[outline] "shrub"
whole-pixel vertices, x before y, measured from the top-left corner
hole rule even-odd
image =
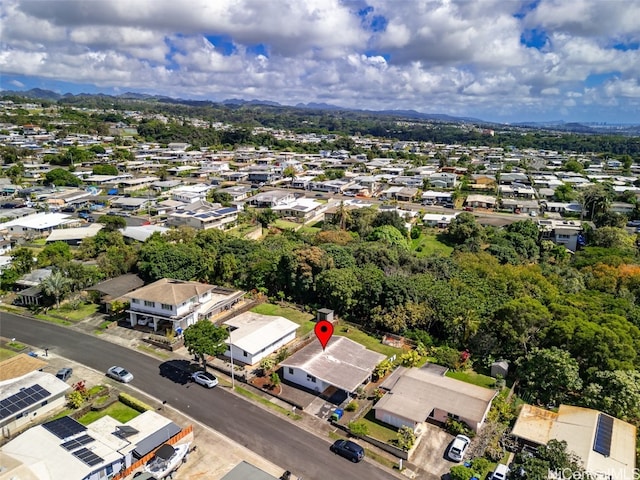
[[[153,408],[140,400],[132,396],[125,393],[120,393],[118,399],[124,404],[140,412],[143,412],[149,410],[154,410]]]
[[[460,352],[450,347],[446,346],[441,346],[433,349],[433,355],[435,359],[435,363],[445,366],[451,369],[457,369],[460,365]]]
[[[280,349],[277,354],[276,357],[276,362],[279,363],[283,361],[288,357],[289,353],[287,348],[285,347],[281,349]]]
[[[278,387],[281,383],[281,380],[277,372],[273,372],[270,377],[271,383],[274,388]]]
[[[412,428],[407,426],[403,426],[398,430],[396,442],[399,448],[405,451],[409,451],[415,443],[416,439],[415,433]]]
[[[263,376],[272,369],[274,368],[275,364],[275,360],[271,357],[264,357],[260,362],[259,367],[262,373],[260,374]]]
[[[469,480],[475,476],[475,472],[471,469],[463,465],[457,465],[452,467],[449,473],[449,478],[452,480]]]
[[[368,425],[361,421],[349,422],[348,427],[351,434],[356,437],[361,437],[369,435]]]
[[[85,398],[82,394],[82,393],[76,390],[74,391],[73,391],[67,395],[67,400],[70,407],[76,409],[80,408],[83,404],[85,400]]]
[[[385,391],[379,388],[373,391],[373,402],[376,403],[385,395]]]
[[[400,356],[400,361],[404,367],[414,367],[419,364],[421,360],[420,356],[416,350],[411,350]]]
[[[346,405],[345,410],[349,412],[353,412],[357,410],[358,408],[358,404],[355,400],[350,402]]]
[[[374,368],[373,375],[375,380],[379,380],[385,376],[393,370],[393,363],[387,359],[383,361]]]
[[[452,435],[456,436],[460,434],[465,435],[472,439],[475,435],[475,433],[466,423],[459,421],[449,418],[445,424],[445,430]]]

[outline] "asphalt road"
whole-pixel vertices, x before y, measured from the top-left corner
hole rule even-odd
[[[48,348],[52,352],[103,372],[113,365],[120,365],[130,370],[135,377],[131,384],[149,395],[178,409],[195,419],[207,425],[276,464],[307,480],[339,479],[344,480],[387,480],[394,477],[367,461],[354,464],[329,452],[329,440],[324,440],[238,397],[222,388],[206,389],[198,385],[173,380],[160,374],[160,361],[146,355],[71,329],[0,311],[0,335],[39,348]]]

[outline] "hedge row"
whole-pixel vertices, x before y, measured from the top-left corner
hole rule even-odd
[[[154,408],[150,406],[138,399],[132,396],[125,393],[120,393],[118,399],[124,404],[129,406],[137,411],[142,412],[149,410],[154,410]]]

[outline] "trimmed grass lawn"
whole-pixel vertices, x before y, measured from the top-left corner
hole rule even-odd
[[[453,248],[444,244],[437,239],[436,235],[428,234],[423,233],[419,238],[411,240],[411,248],[417,257],[424,257],[439,254],[445,256],[449,256],[453,252]]]
[[[313,330],[315,323],[311,320],[315,317],[310,313],[302,312],[296,309],[288,307],[283,307],[278,305],[267,303],[263,303],[251,309],[252,312],[265,315],[281,316],[298,324],[302,327],[297,330],[297,336],[301,337]]]
[[[289,417],[294,420],[301,420],[302,416],[291,411],[281,406],[271,402],[271,401],[244,388],[236,386],[235,391],[241,395],[254,401],[266,406],[271,409]]]
[[[393,355],[397,355],[402,354],[402,349],[396,348],[382,344],[380,340],[366,333],[351,325],[337,325],[334,330],[334,335],[346,337],[362,345],[371,350],[385,355],[389,357]]]
[[[12,357],[16,355],[17,354],[15,351],[3,348],[0,348],[0,361],[3,361]]]
[[[46,314],[39,314],[35,316],[40,319],[68,325],[68,323],[62,323],[65,322],[78,322],[96,313],[99,307],[98,304],[88,303],[81,305],[78,309],[73,309],[67,305],[62,305],[60,309],[50,308]]]
[[[276,219],[271,225],[277,228],[282,229],[297,230],[301,225],[301,224],[284,220],[282,219]]]
[[[81,417],[78,421],[85,426],[106,415],[109,415],[122,423],[125,423],[141,414],[140,412],[120,402],[117,402],[101,411],[91,411]]]
[[[446,374],[446,376],[452,378],[483,387],[488,388],[493,388],[495,383],[495,379],[489,376],[484,375],[473,372],[457,372],[449,370]]]
[[[358,420],[367,425],[368,431],[368,435],[379,440],[390,443],[397,438],[397,430],[375,419],[375,413],[372,408],[364,417]]]

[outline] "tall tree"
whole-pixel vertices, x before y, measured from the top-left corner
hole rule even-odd
[[[60,309],[60,301],[68,291],[71,285],[71,281],[60,270],[56,270],[48,277],[43,280],[40,285],[45,294],[55,297],[56,308]]]
[[[224,341],[229,337],[229,333],[226,328],[217,326],[207,319],[202,319],[187,328],[184,332],[184,343],[190,354],[197,356],[204,370],[206,370],[206,360],[207,356],[215,356],[223,354],[228,349]]]

